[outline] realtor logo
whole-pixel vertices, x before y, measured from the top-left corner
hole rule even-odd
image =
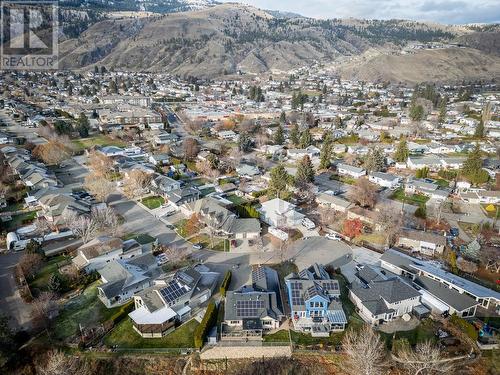
[[[58,59],[58,7],[57,1],[2,1],[0,11],[1,16],[0,25],[0,69],[9,70],[44,70],[57,69]]]

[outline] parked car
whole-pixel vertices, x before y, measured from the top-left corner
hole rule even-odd
[[[335,240],[339,241],[343,239],[342,238],[340,235],[334,233],[330,233],[325,236],[325,238],[326,238],[330,240]]]
[[[202,244],[198,243],[194,244],[193,245],[193,249],[200,250],[203,248]]]
[[[314,223],[310,219],[306,218],[304,218],[301,223],[304,227],[310,230],[314,229],[316,227]]]

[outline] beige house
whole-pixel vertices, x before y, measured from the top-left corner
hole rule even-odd
[[[436,254],[442,254],[444,250],[446,243],[446,238],[445,236],[433,233],[414,230],[405,230],[400,233],[398,243],[399,246],[410,249],[415,252],[419,252],[425,255],[429,256],[433,256]]]

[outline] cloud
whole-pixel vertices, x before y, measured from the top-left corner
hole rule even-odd
[[[240,2],[252,5],[260,8],[293,12],[309,17],[320,18],[344,18],[389,19],[393,18],[423,21],[433,21],[443,23],[487,23],[500,22],[500,0],[476,0],[472,1],[452,0],[427,0],[423,2],[419,0],[302,0],[244,0]],[[226,2],[235,0],[221,0]]]

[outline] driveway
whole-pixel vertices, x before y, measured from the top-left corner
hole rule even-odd
[[[14,273],[15,266],[24,252],[18,252],[16,253],[9,253],[0,255],[0,311],[6,316],[10,318],[9,325],[12,329],[30,329],[31,313],[30,305],[25,303],[20,296],[15,280]]]

